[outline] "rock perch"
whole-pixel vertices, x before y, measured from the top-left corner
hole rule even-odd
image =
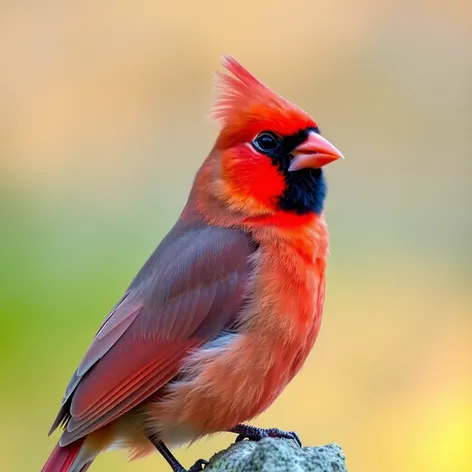
[[[214,455],[205,468],[205,472],[347,472],[344,453],[338,444],[330,444],[325,446],[300,448],[292,440],[269,438],[265,438],[259,441],[243,441],[233,444],[229,448]]]

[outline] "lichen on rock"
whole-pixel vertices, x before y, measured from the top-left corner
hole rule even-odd
[[[227,449],[215,454],[205,468],[205,472],[347,472],[345,464],[345,457],[341,448],[336,443],[317,447],[306,447],[300,448],[293,440],[270,438],[265,438],[259,441],[243,441],[233,444]]]

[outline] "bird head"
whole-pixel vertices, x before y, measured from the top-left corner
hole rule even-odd
[[[226,71],[217,76],[218,96],[211,113],[222,125],[213,150],[202,168],[206,181],[202,186],[228,208],[243,215],[254,216],[273,215],[280,212],[302,215],[322,213],[326,191],[326,187],[322,171],[323,166],[344,156],[331,143],[321,136],[316,122],[304,111],[271,90],[231,57],[224,57],[223,62]]]

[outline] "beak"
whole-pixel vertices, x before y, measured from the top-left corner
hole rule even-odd
[[[303,143],[296,147],[292,153],[293,158],[288,170],[293,171],[308,168],[316,169],[344,157],[338,149],[327,140],[317,133],[313,132],[310,132],[307,139]]]

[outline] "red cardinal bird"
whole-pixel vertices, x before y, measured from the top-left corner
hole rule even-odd
[[[212,150],[197,173],[187,202],[177,222],[141,269],[121,299],[104,321],[69,384],[60,410],[50,432],[62,424],[64,431],[42,472],[85,472],[99,453],[113,446],[128,448],[133,459],[158,449],[175,472],[186,472],[167,447],[189,442],[211,433],[229,431],[254,440],[267,436],[298,438],[295,433],[242,425],[269,407],[302,366],[314,343],[320,327],[325,291],[325,272],[328,249],[328,233],[323,214],[326,186],[321,167],[342,157],[341,153],[321,135],[315,121],[305,112],[269,89],[230,56],[223,60],[227,71],[219,76],[220,94],[212,112],[221,123],[221,131]],[[200,470],[205,461],[199,460],[190,470]]]

